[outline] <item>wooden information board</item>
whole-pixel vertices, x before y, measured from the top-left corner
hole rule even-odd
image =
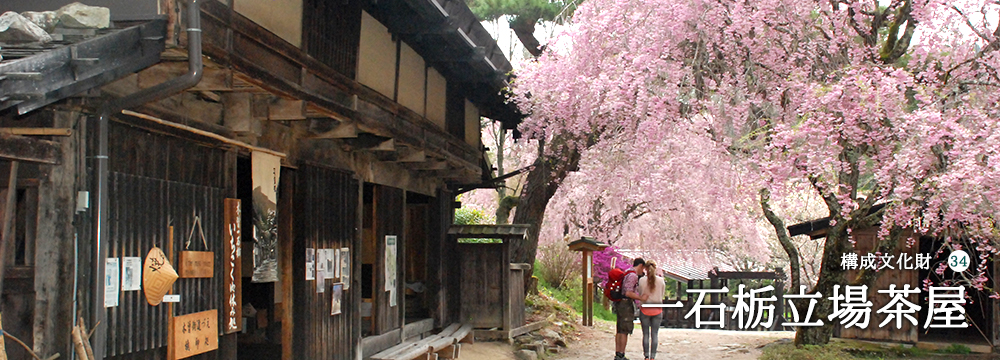
[[[173,360],[181,359],[200,354],[218,349],[218,336],[219,332],[217,324],[218,320],[218,310],[210,310],[201,312],[173,317],[173,323],[174,341],[172,345],[174,356]]]
[[[214,253],[206,251],[181,251],[179,259],[179,278],[210,278],[214,276]]]

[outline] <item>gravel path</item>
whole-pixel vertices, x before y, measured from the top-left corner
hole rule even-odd
[[[712,330],[674,329],[660,329],[657,359],[722,359],[745,360],[757,359],[762,352],[758,347],[780,339],[789,339],[794,336],[794,332],[751,332]],[[614,357],[613,323],[599,321],[594,328],[580,327],[579,334],[567,336],[570,343],[568,348],[560,349],[559,354],[548,358],[554,360],[584,360],[605,359],[610,360]],[[461,352],[461,360],[514,360],[512,347],[504,343],[489,343],[481,342],[473,345],[463,346]],[[631,360],[642,360],[641,330],[637,327],[634,334],[630,337],[626,355]]]

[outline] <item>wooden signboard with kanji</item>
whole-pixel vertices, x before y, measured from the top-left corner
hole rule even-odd
[[[210,310],[201,312],[174,317],[173,322],[174,342],[170,345],[173,346],[174,360],[181,359],[211,351],[218,349],[218,310]]]
[[[239,199],[226,198],[224,205],[224,221],[225,227],[224,232],[222,261],[224,266],[223,277],[224,284],[222,304],[223,318],[223,334],[229,334],[242,331],[242,290],[241,225],[241,204]]]
[[[211,278],[214,274],[214,253],[207,251],[181,251],[179,262],[179,278]]]

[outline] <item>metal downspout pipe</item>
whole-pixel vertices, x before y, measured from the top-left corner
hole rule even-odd
[[[95,208],[97,215],[94,260],[94,269],[92,301],[92,324],[96,324],[92,344],[96,359],[105,359],[107,352],[107,314],[104,304],[104,282],[106,262],[108,251],[107,239],[108,233],[108,216],[109,146],[108,141],[110,116],[124,109],[134,108],[143,104],[160,100],[194,86],[199,82],[203,74],[202,47],[199,0],[186,0],[189,69],[186,74],[157,85],[117,99],[109,100],[100,110],[98,121],[99,138],[96,158],[97,184],[97,199]]]

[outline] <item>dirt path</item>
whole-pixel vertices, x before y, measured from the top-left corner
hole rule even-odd
[[[794,332],[748,332],[713,330],[675,329],[660,329],[657,359],[722,359],[745,360],[757,359],[762,352],[758,347],[783,338],[793,338]],[[613,322],[599,322],[595,328],[581,328],[576,336],[567,336],[570,343],[568,348],[560,349],[560,353],[549,358],[555,360],[582,360],[605,359],[610,360],[614,357]],[[478,343],[470,346],[463,346],[461,353],[461,360],[506,360],[515,359],[512,355],[513,347],[504,343]],[[626,355],[631,360],[643,360],[641,330],[637,328],[634,334],[630,337]]]

